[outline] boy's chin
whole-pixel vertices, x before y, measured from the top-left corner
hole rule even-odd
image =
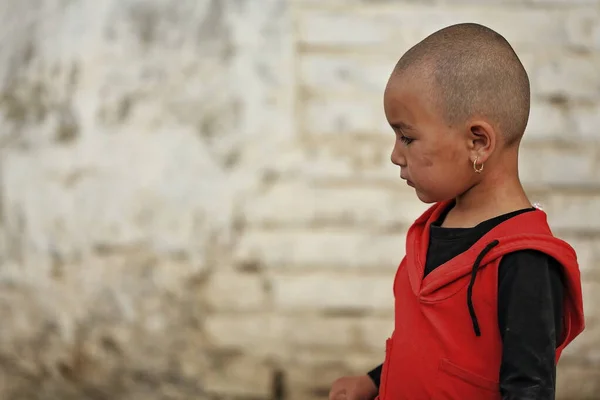
[[[418,190],[416,190],[416,194],[420,201],[426,204],[431,204],[437,202],[432,197]]]
[[[434,196],[417,189],[415,189],[416,194],[420,201],[426,204],[431,204],[436,203],[447,200],[445,199],[439,198],[439,196]]]

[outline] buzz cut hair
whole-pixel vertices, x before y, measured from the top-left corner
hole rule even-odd
[[[451,125],[463,123],[473,117],[481,117],[489,119],[500,131],[506,145],[511,146],[520,142],[528,122],[530,110],[530,82],[526,71],[515,51],[504,37],[490,28],[474,23],[461,23],[444,28],[433,33],[409,49],[396,64],[392,75],[419,74],[426,73],[433,83],[432,93],[446,122]]]

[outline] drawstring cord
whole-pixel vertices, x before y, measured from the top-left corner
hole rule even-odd
[[[487,245],[480,253],[477,258],[473,266],[471,273],[471,279],[467,291],[467,302],[473,326],[474,331],[476,336],[481,336],[481,333],[479,325],[472,301],[472,292],[478,270],[481,262],[487,253],[500,243],[498,240],[494,240]]]

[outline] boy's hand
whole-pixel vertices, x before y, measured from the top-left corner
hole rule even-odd
[[[336,380],[332,385],[329,395],[329,400],[374,400],[378,393],[378,389],[368,375],[357,376],[343,377]]]

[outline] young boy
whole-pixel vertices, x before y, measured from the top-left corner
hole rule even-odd
[[[568,244],[554,237],[549,229],[545,213],[531,205],[518,178],[518,148],[529,117],[530,99],[529,79],[519,59],[507,41],[493,30],[477,24],[457,24],[433,33],[403,55],[391,75],[384,94],[385,114],[397,138],[391,156],[392,163],[400,167],[400,177],[413,187],[420,201],[435,204],[414,222],[407,234],[406,254],[398,269],[393,286],[395,301],[395,329],[387,341],[385,363],[364,376],[341,378],[333,384],[329,399],[366,400],[440,400],[555,399],[556,364],[562,351],[584,328],[580,276],[575,252]]]

